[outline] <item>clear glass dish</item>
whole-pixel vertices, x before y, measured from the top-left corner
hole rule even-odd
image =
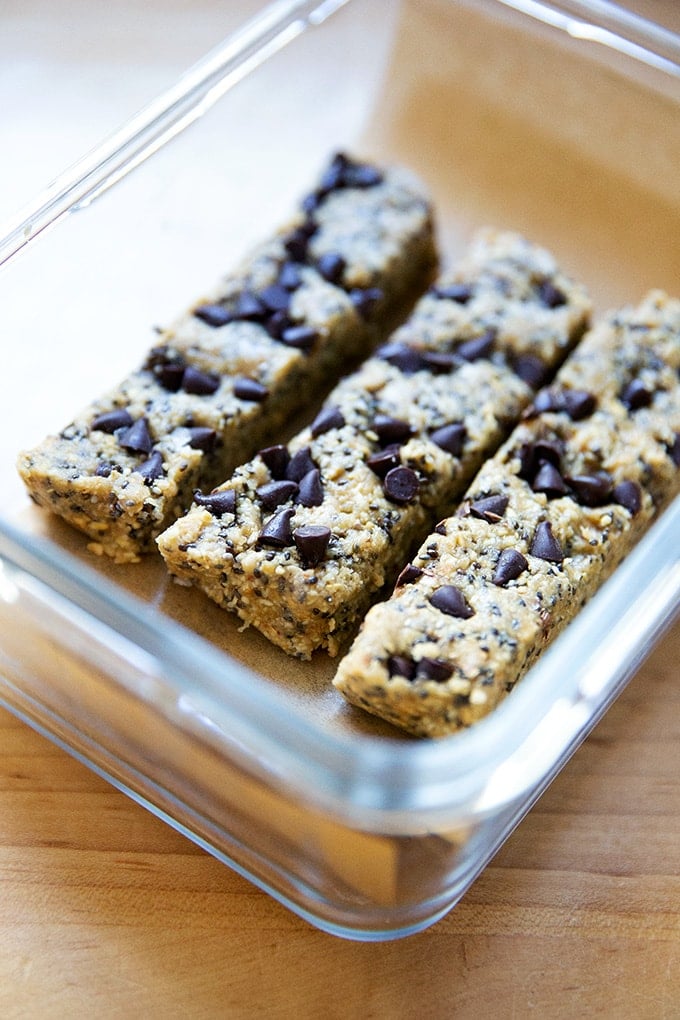
[[[329,682],[335,663],[321,657],[309,664],[290,660],[195,593],[168,583],[159,560],[121,567],[91,557],[84,539],[30,506],[14,470],[16,453],[67,423],[74,412],[136,365],[151,344],[153,324],[169,320],[284,217],[332,150],[339,148],[408,165],[424,179],[436,202],[441,251],[450,263],[481,224],[514,227],[551,248],[568,269],[587,283],[599,310],[636,300],[652,285],[676,291],[680,272],[680,39],[606,3],[483,0],[328,1],[273,3],[45,192],[5,230],[0,244],[3,336],[2,407],[11,409],[0,443],[0,702],[319,928],[348,938],[392,939],[422,929],[450,910],[611,703],[674,616],[680,597],[680,503],[677,499],[615,575],[494,714],[467,732],[435,742],[409,740],[340,703]]]

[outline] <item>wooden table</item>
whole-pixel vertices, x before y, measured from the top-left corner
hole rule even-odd
[[[499,1018],[604,1016],[624,1020],[671,1020],[680,1016],[680,782],[680,626],[674,627],[599,726],[455,910],[428,931],[404,941],[375,945],[344,942],[317,932],[5,712],[0,712],[0,1018],[13,1018],[224,1017]],[[51,140],[47,161],[38,168],[32,160],[15,180],[28,194],[101,134],[96,97],[83,101],[77,135],[68,123]],[[36,52],[46,45],[45,24],[83,26],[92,8],[67,0],[54,4],[8,0],[3,34],[33,32]],[[209,47],[211,21],[196,18],[176,46],[178,67]],[[639,7],[680,28],[674,0],[641,0]],[[108,127],[135,109],[142,97],[122,92]],[[151,60],[147,85],[152,93],[165,83]],[[167,0],[167,16],[180,17],[183,3]],[[70,59],[71,28],[62,38],[65,61]],[[233,4],[229,17],[243,10],[258,4]],[[50,96],[44,96],[43,118],[49,114]],[[35,109],[36,96],[26,96],[27,108]],[[141,18],[144,5],[127,5]]]

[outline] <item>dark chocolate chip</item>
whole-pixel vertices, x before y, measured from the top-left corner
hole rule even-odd
[[[442,659],[425,657],[416,664],[416,671],[415,675],[417,679],[430,680],[437,682],[444,682],[449,679],[453,671],[451,664]]]
[[[494,329],[489,329],[479,336],[462,342],[457,346],[455,354],[467,361],[474,361],[478,359],[487,357],[491,353],[494,343],[496,335]]]
[[[289,291],[295,291],[302,283],[302,275],[299,266],[291,262],[285,262],[281,267],[278,277],[278,281],[279,285]]]
[[[134,419],[127,409],[117,408],[110,411],[102,413],[95,418],[91,425],[91,429],[101,431],[110,434],[114,433],[118,428],[129,428],[133,423]]]
[[[537,285],[536,289],[540,301],[547,307],[552,309],[566,305],[566,297],[562,291],[548,278],[543,278]]]
[[[673,441],[668,448],[668,453],[672,461],[676,467],[680,467],[680,433],[676,433]]]
[[[320,477],[320,473],[317,468],[313,468],[300,480],[297,500],[302,506],[309,507],[319,506],[323,503],[324,493]]]
[[[570,476],[566,480],[571,490],[572,489],[578,503],[588,507],[596,507],[608,502],[612,489],[612,479],[606,472],[598,472],[591,475],[580,475]]]
[[[118,441],[120,446],[133,452],[150,453],[153,446],[153,442],[148,427],[146,419],[142,417],[138,419],[118,436]]]
[[[389,470],[386,475],[383,483],[385,495],[395,503],[407,503],[411,501],[417,496],[419,488],[419,481],[416,472],[408,467],[400,465]]]
[[[273,479],[278,480],[285,478],[286,470],[291,458],[287,446],[278,444],[263,449],[259,451],[259,455],[269,469]]]
[[[639,379],[634,379],[629,382],[620,395],[620,399],[629,410],[633,411],[651,405],[653,394],[644,385]]]
[[[258,381],[245,377],[234,380],[234,395],[238,398],[245,401],[259,403],[265,400],[269,392],[267,388]]]
[[[302,351],[309,351],[318,339],[319,334],[316,330],[308,326],[302,325],[291,325],[281,331],[281,340],[286,345]]]
[[[306,446],[297,451],[290,459],[286,467],[285,476],[288,480],[294,481],[299,483],[305,475],[317,467],[311,457],[310,447]]]
[[[260,302],[271,312],[287,311],[290,303],[290,294],[289,290],[279,283],[275,283],[266,287],[259,291],[257,296]]]
[[[564,553],[560,544],[556,537],[554,536],[550,522],[545,521],[538,524],[534,534],[530,551],[533,556],[550,562],[561,563],[564,558]]]
[[[196,426],[189,429],[189,447],[200,450],[204,452],[209,452],[213,450],[216,444],[217,434],[213,428]]]
[[[471,618],[474,614],[474,610],[470,607],[465,598],[462,591],[456,585],[444,585],[436,590],[432,595],[429,600],[433,606],[444,614],[463,619]]]
[[[321,255],[316,262],[316,267],[321,276],[330,283],[338,285],[341,281],[346,265],[346,261],[341,254],[334,252],[328,252]]]
[[[574,421],[579,421],[591,415],[595,409],[597,405],[596,397],[591,393],[587,391],[565,389],[561,395],[564,408],[569,416]]]
[[[421,354],[422,366],[434,374],[445,374],[450,372],[460,364],[460,360],[453,352],[425,351]]]
[[[342,179],[345,186],[349,188],[368,188],[373,187],[381,183],[383,179],[382,173],[376,168],[368,164],[360,163],[355,163],[350,161],[347,165],[343,174]]]
[[[528,562],[522,553],[514,549],[508,548],[502,551],[497,562],[492,580],[495,585],[500,586],[504,586],[509,581],[517,579],[528,567]]]
[[[533,445],[534,454],[537,459],[537,464],[544,460],[549,462],[559,467],[565,452],[565,447],[563,442],[559,439],[540,438],[536,440]]]
[[[399,587],[413,583],[419,579],[423,574],[423,570],[413,564],[409,564],[403,568],[397,579],[395,587]]]
[[[430,438],[438,447],[456,457],[460,456],[467,434],[465,426],[461,423],[451,423],[437,429],[430,434]]]
[[[334,405],[329,405],[321,409],[311,425],[311,435],[315,438],[331,430],[342,428],[346,423],[344,416],[338,407]]]
[[[196,504],[206,509],[214,516],[218,517],[226,513],[234,514],[236,506],[236,494],[234,490],[230,489],[225,489],[212,492],[204,495],[199,490],[195,490],[193,496]]]
[[[412,434],[412,429],[409,423],[401,419],[394,418],[383,414],[377,414],[371,424],[371,429],[377,433],[379,441],[383,444],[391,444],[405,442]]]
[[[298,263],[304,263],[307,257],[309,240],[310,235],[304,228],[296,228],[284,239],[284,246],[288,255]]]
[[[558,412],[564,409],[564,402],[562,398],[562,394],[552,389],[543,389],[537,393],[531,405],[525,411],[523,417],[526,419],[547,412]]]
[[[159,477],[163,475],[163,459],[161,453],[155,449],[148,459],[138,466],[135,470],[143,477],[144,481],[148,484]]]
[[[537,356],[530,354],[523,354],[516,358],[513,365],[513,369],[516,375],[525,383],[535,390],[544,384],[549,374],[548,369],[542,359]]]
[[[398,343],[388,343],[379,348],[376,352],[376,356],[387,362],[407,374],[413,373],[421,370],[424,366],[422,356],[418,351],[404,344]]]
[[[281,340],[285,331],[294,325],[286,311],[281,310],[273,313],[267,318],[263,324],[268,334],[274,339]]]
[[[532,490],[536,492],[541,492],[552,498],[567,495],[568,489],[561,475],[555,466],[549,461],[544,460],[539,465],[538,470],[532,482]]]
[[[371,455],[366,461],[367,466],[380,478],[384,479],[388,472],[394,468],[398,467],[400,463],[399,447],[395,445],[386,448]]]
[[[430,292],[439,299],[450,300],[462,305],[467,304],[473,295],[473,289],[472,285],[465,283],[453,283],[443,286],[435,285]]]
[[[397,655],[392,655],[387,660],[387,669],[390,677],[399,676],[403,677],[408,680],[414,679],[416,674],[416,665],[413,660],[405,656]]]
[[[293,537],[291,529],[291,520],[295,511],[291,508],[284,508],[273,515],[265,524],[258,537],[258,544],[272,546],[276,548],[283,548],[293,544]]]
[[[305,214],[310,218],[314,214],[321,204],[326,193],[320,189],[318,189],[304,196],[301,202],[301,207]]]
[[[470,504],[470,514],[475,517],[482,519],[489,523],[495,523],[502,518],[509,503],[509,497],[499,494],[493,495],[476,500]]]
[[[633,481],[624,480],[616,485],[613,489],[611,495],[612,500],[627,509],[633,516],[638,513],[642,505],[641,492],[639,485]]]
[[[319,191],[325,194],[342,187],[344,175],[348,162],[348,160],[344,153],[339,152],[334,154],[327,167],[321,176],[319,184]]]
[[[349,292],[349,297],[357,311],[366,320],[371,314],[377,303],[381,301],[383,297],[383,292],[380,288],[371,287],[369,288],[352,288]]]
[[[293,540],[303,562],[306,567],[314,567],[324,559],[332,533],[328,527],[320,525],[305,525],[296,529],[293,533]]]
[[[178,392],[182,386],[186,368],[184,361],[180,359],[175,359],[159,364],[154,367],[154,375],[161,386],[166,390],[170,392]]]
[[[241,320],[258,321],[266,317],[267,313],[267,309],[259,299],[257,295],[248,290],[244,290],[239,295],[234,312],[234,317]]]
[[[193,309],[193,315],[211,327],[217,328],[233,321],[233,315],[224,305],[218,304],[203,304]]]
[[[295,482],[284,480],[276,480],[264,484],[256,489],[256,494],[264,509],[270,511],[274,510],[279,506],[287,501],[298,492],[298,486]]]
[[[97,467],[95,473],[96,477],[109,477],[113,469],[113,465],[108,462],[100,462]]]
[[[184,371],[181,384],[184,391],[191,394],[200,395],[210,395],[216,392],[220,384],[220,380],[217,375],[210,373],[204,372],[189,364]]]

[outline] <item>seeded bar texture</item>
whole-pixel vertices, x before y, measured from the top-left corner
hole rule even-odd
[[[215,485],[256,450],[268,434],[313,397],[316,387],[338,375],[347,359],[360,357],[393,327],[395,311],[406,301],[413,301],[430,283],[437,262],[430,205],[419,183],[401,169],[384,170],[337,155],[291,221],[161,336],[141,366],[112,391],[85,409],[66,429],[20,457],[19,469],[33,499],[93,538],[92,549],[123,563],[152,548],[156,535],[190,505],[194,488]]]
[[[491,711],[622,560],[659,512],[680,489],[680,302],[654,291],[638,306],[612,314],[589,333],[559,372],[554,385],[540,391],[520,424],[497,453],[478,473],[457,513],[438,525],[400,576],[392,597],[369,611],[361,631],[337,672],[335,685],[349,701],[416,735],[441,736],[470,725]]]
[[[160,550],[172,574],[198,587],[289,653],[303,658],[324,647],[332,656],[384,584],[391,582],[415,545],[464,488],[484,459],[501,443],[532,398],[535,387],[549,377],[584,330],[590,307],[586,293],[560,271],[551,255],[515,234],[488,231],[481,232],[466,259],[420,300],[412,316],[362,367],[335,388],[315,421],[286,446],[267,447],[214,492],[202,495],[193,509],[159,537]]]

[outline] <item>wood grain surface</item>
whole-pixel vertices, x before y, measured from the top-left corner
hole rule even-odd
[[[486,1018],[546,1018],[611,1017],[620,1020],[670,1020],[680,1015],[680,626],[673,628],[603,720],[458,906],[434,927],[408,939],[380,945],[345,942],[316,931],[5,712],[0,712],[0,1014],[3,1018],[160,1017]]]

